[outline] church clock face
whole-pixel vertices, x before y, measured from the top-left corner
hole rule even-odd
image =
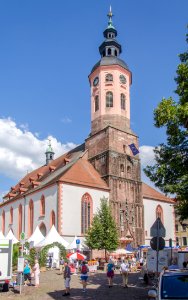
[[[124,84],[126,83],[126,79],[124,75],[121,74],[119,77],[121,83]]]
[[[95,77],[93,81],[93,85],[96,86],[99,82],[99,77]]]

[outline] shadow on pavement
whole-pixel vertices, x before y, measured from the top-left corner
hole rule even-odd
[[[147,288],[137,286],[138,279],[138,275],[130,273],[129,276],[128,288],[122,288],[122,279],[120,274],[115,274],[114,279],[114,283],[112,288],[109,288],[107,279],[106,274],[102,273],[97,273],[89,276],[88,281],[86,292],[82,291],[81,284],[79,288],[71,288],[70,296],[62,297],[62,294],[64,294],[64,290],[59,290],[52,292],[48,292],[48,295],[53,299],[72,299],[79,300],[83,299],[88,300],[106,300],[104,299],[112,300],[110,299],[117,300],[145,300],[147,296]]]

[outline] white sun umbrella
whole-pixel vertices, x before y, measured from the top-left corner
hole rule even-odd
[[[62,238],[58,232],[57,231],[54,225],[53,225],[50,230],[46,237],[40,242],[38,244],[37,243],[35,247],[40,248],[53,243],[56,242],[60,243],[61,244],[66,248],[68,246],[68,242]]]
[[[16,238],[11,229],[10,229],[7,235],[6,234],[6,239],[12,240],[12,243],[15,244],[19,242],[20,241]]]
[[[120,254],[124,255],[128,254],[126,255],[130,254],[134,253],[125,249],[118,249],[112,253],[116,254]]]
[[[66,248],[67,250],[71,250],[79,248],[78,247],[78,246],[76,242],[77,239],[78,241],[78,237],[76,235],[73,240]],[[84,248],[81,244],[81,242],[80,240],[79,249],[83,249]]]
[[[39,243],[45,238],[43,234],[41,232],[38,226],[37,226],[35,230],[28,240],[29,244],[31,242],[33,242],[33,245],[34,247]]]
[[[2,232],[1,230],[0,233],[0,239],[5,239],[5,237],[3,233]]]

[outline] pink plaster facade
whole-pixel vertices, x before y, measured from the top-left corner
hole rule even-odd
[[[109,71],[109,66],[100,66],[92,73],[91,73],[89,77],[91,89],[91,121],[93,124],[97,122],[97,119],[102,118],[108,118],[107,123],[108,123],[110,119],[111,125],[115,124],[115,127],[122,127],[124,123],[123,130],[125,127],[130,128],[130,96],[131,74],[132,73],[118,65],[111,65]],[[106,92],[113,92],[113,107],[106,107]],[[121,94],[125,94],[125,109],[121,109]],[[99,98],[99,109],[95,112],[95,98],[97,95]],[[92,132],[98,131],[98,130],[103,128],[108,124],[103,124],[103,121],[99,128],[95,129],[92,125]],[[107,74],[110,73],[113,77],[113,81],[106,81],[105,79]],[[126,79],[126,83],[124,84],[120,82],[120,75],[123,75]],[[93,82],[96,77],[98,77],[99,81],[98,85],[94,86]]]

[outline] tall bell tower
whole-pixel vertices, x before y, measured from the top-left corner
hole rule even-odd
[[[138,149],[138,136],[130,129],[130,86],[132,82],[132,75],[126,63],[119,57],[122,51],[121,46],[116,39],[117,33],[112,21],[113,14],[110,7],[108,15],[108,25],[103,34],[105,38],[99,48],[101,59],[93,67],[89,76],[89,80],[91,89],[91,132],[89,136],[86,140],[86,147],[88,150],[88,158],[109,186],[110,190],[110,205],[119,230],[120,241],[121,247],[131,242],[134,247],[143,243],[144,239],[143,199],[142,201],[140,160],[138,154],[134,155],[129,145],[134,144],[135,148]]]

